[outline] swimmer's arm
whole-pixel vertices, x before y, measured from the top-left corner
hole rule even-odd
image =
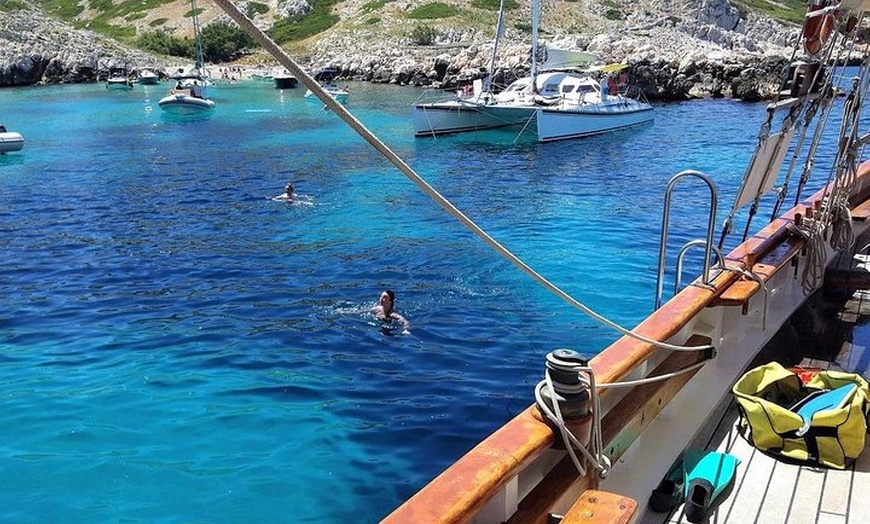
[[[402,334],[409,334],[410,323],[406,318],[399,314],[394,312],[391,316],[393,320],[398,321],[402,326]]]

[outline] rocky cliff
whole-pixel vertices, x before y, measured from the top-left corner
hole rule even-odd
[[[796,26],[741,12],[725,0],[640,0],[627,3],[555,0],[555,5],[544,5],[541,40],[550,46],[593,53],[603,62],[629,62],[633,79],[651,98],[668,99],[721,96],[752,100],[768,97],[776,87],[779,73],[797,32]],[[304,43],[302,63],[311,68],[329,65],[340,68],[346,78],[448,88],[481,77],[488,67],[492,48],[494,12],[481,10],[482,24],[470,24],[462,17],[420,21],[405,15],[425,2],[421,0],[398,0],[386,3],[345,0],[334,8],[341,21],[333,28]],[[0,86],[48,83],[92,81],[114,65],[168,67],[170,60],[137,51],[91,31],[75,29],[28,5],[28,9],[0,11]],[[530,46],[528,28],[530,6],[526,0],[510,13],[500,54],[498,75],[504,82],[527,71]],[[262,27],[269,27],[274,12],[304,12],[309,6],[304,0],[270,0],[268,13],[254,19]],[[411,33],[421,23],[434,28],[433,45],[414,45]],[[216,5],[200,1],[203,22],[228,19]],[[169,26],[184,28],[183,12],[175,6],[176,19]],[[606,11],[606,5],[619,5],[618,16]],[[139,22],[146,28],[147,17]]]

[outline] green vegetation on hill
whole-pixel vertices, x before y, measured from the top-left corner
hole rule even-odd
[[[117,18],[129,22],[145,17],[152,10],[173,0],[123,0],[116,2],[112,0],[92,0],[80,3],[76,0],[32,0],[37,4],[41,6],[47,14],[65,21],[78,28],[87,28],[116,39],[128,41],[136,36],[135,25],[119,25],[111,22]],[[85,5],[99,14],[89,20],[79,20],[75,18],[84,12]]]
[[[265,4],[253,1],[249,2],[245,10],[245,14],[250,18],[254,18],[257,14],[264,14],[269,11],[269,7]]]
[[[332,14],[332,7],[337,4],[340,0],[314,0],[309,12],[298,17],[290,17],[279,19],[267,32],[271,38],[280,44],[285,42],[302,40],[320,33],[335,25],[340,20],[337,15]]]
[[[472,0],[471,5],[473,7],[497,12],[500,8],[501,0]],[[505,5],[505,10],[510,11],[519,7],[517,0],[506,0]]]
[[[256,46],[256,42],[248,35],[235,25],[222,22],[216,22],[203,27],[202,34],[203,55],[206,62],[219,63],[230,61],[238,58],[244,51]],[[134,43],[138,47],[159,54],[189,58],[194,60],[194,42],[189,38],[179,38],[164,30],[157,30],[140,35]]]
[[[0,3],[0,10],[5,11],[11,11],[29,9],[30,7],[27,3],[22,0],[7,0]]]
[[[413,19],[435,19],[452,17],[458,14],[459,10],[453,6],[440,2],[435,2],[422,5],[410,11],[407,16]]]
[[[780,0],[773,2],[766,0],[732,0],[733,4],[744,13],[748,11],[759,12],[766,16],[782,21],[787,21],[802,24],[807,8],[807,4],[805,0]]]
[[[371,0],[362,6],[360,10],[363,13],[369,13],[378,10],[392,0]]]
[[[202,41],[204,58],[206,62],[219,63],[231,61],[240,57],[242,53],[258,45],[251,37],[235,24],[220,22],[214,22],[202,28]]]
[[[193,58],[193,42],[188,38],[180,38],[175,36],[168,31],[160,28],[159,30],[147,32],[139,36],[134,43],[137,47],[157,54]]]

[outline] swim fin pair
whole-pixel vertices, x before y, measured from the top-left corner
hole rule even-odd
[[[651,495],[649,502],[650,510],[661,512],[671,511],[685,500],[684,512],[687,520],[694,524],[706,522],[712,512],[727,498],[734,486],[736,468],[740,461],[735,457],[726,453],[698,450],[688,450],[682,460],[675,464]]]

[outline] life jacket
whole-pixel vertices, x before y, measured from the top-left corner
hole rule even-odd
[[[740,410],[739,431],[748,442],[756,448],[786,461],[844,469],[858,457],[864,448],[870,410],[870,388],[867,381],[858,374],[826,370],[811,373],[793,371],[774,362],[749,370],[731,388]]]

